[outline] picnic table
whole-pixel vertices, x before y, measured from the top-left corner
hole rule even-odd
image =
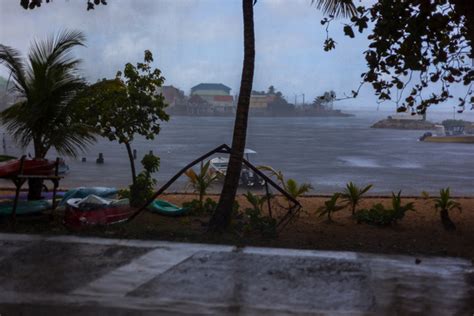
[[[20,166],[18,174],[6,176],[2,178],[11,180],[15,186],[15,196],[11,216],[12,220],[16,222],[16,211],[20,194],[21,188],[28,179],[50,180],[53,184],[52,208],[52,212],[56,209],[56,198],[57,188],[59,187],[59,183],[63,176],[59,176],[59,165],[60,159],[58,158],[56,159],[54,167],[54,173],[45,174],[43,175],[39,174],[29,175],[24,173],[24,162],[27,156],[22,156],[20,160]]]

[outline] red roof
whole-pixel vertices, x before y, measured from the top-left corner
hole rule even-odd
[[[223,96],[219,95],[215,95],[217,96],[214,96],[213,100],[219,102],[233,102],[233,96],[221,95]]]

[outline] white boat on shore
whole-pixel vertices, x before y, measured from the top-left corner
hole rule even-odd
[[[262,179],[253,171],[243,164],[242,167],[239,184],[249,187],[262,186],[264,185],[264,180]],[[222,176],[222,180],[226,174],[227,169],[229,161],[229,157],[215,157],[210,160],[210,168],[211,172],[216,173]],[[250,161],[249,158],[250,155],[255,155],[257,152],[251,149],[246,148],[244,151],[244,154],[247,161]]]

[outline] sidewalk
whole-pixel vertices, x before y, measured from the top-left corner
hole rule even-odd
[[[0,234],[0,315],[93,315],[220,314],[280,315],[288,314],[375,315],[391,314],[468,315],[474,314],[474,267],[470,261],[452,258],[434,258],[374,255],[349,252],[304,251],[300,250],[226,246],[164,242],[87,238],[66,236],[50,237],[27,235]]]

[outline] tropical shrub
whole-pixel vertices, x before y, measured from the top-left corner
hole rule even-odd
[[[193,188],[193,191],[199,195],[199,209],[203,209],[203,205],[204,197],[206,194],[208,189],[214,181],[215,182],[218,178],[217,174],[212,174],[209,169],[210,165],[210,161],[208,161],[204,164],[201,162],[200,170],[197,174],[192,168],[185,171],[185,175],[187,176],[189,181],[189,185]]]
[[[259,166],[258,169],[269,172],[270,176],[274,176],[280,184],[292,197],[296,199],[306,193],[313,189],[312,185],[307,183],[299,184],[293,179],[286,180],[282,172],[283,171],[278,171],[271,167],[267,166]]]
[[[338,200],[341,196],[341,194],[339,193],[334,193],[330,199],[324,202],[324,205],[318,208],[317,213],[321,217],[326,215],[327,216],[327,220],[328,222],[332,222],[332,220],[331,215],[335,212],[339,211],[345,208],[345,205],[341,205],[337,204]]]
[[[207,200],[202,201],[195,199],[189,202],[185,202],[182,204],[183,208],[188,208],[191,210],[191,214],[196,215],[200,215],[205,214],[209,215],[213,213],[217,205],[217,203],[213,200],[210,198],[205,199]]]
[[[206,198],[203,202],[201,202],[197,199],[193,199],[192,201],[188,202],[184,202],[182,205],[183,208],[188,208],[191,210],[191,214],[194,215],[209,215],[213,214],[217,206],[217,202],[210,198]],[[236,200],[233,205],[233,213],[235,217],[240,207],[239,203]]]
[[[401,202],[401,190],[396,196],[393,192],[392,194],[392,207],[387,209],[383,205],[379,203],[375,204],[372,208],[368,209],[363,209],[355,213],[355,217],[359,223],[365,223],[378,226],[388,226],[397,222],[403,219],[407,211],[415,211],[413,202],[408,203],[404,205]]]
[[[451,198],[450,193],[450,187],[440,190],[440,195],[435,201],[435,207],[438,212],[439,209],[441,221],[445,230],[450,231],[457,229],[453,221],[450,219],[449,212],[454,209],[462,210],[460,203],[457,202]]]
[[[275,177],[281,186],[292,198],[297,199],[306,193],[313,189],[312,185],[307,183],[298,184],[295,180],[290,178],[286,180],[282,172],[283,171],[277,171],[271,167],[267,166],[259,166],[258,169],[269,172],[271,176]],[[288,199],[288,208],[291,208],[291,204]]]
[[[134,207],[139,207],[143,205],[147,200],[151,198],[154,192],[154,188],[156,184],[156,180],[152,177],[152,173],[159,171],[160,162],[160,158],[152,154],[148,154],[143,157],[141,162],[143,167],[143,171],[137,175],[135,182],[130,185],[128,190],[121,190],[119,194],[121,198],[130,198],[130,205]]]
[[[363,195],[372,188],[372,185],[370,184],[363,188],[359,188],[358,186],[351,182],[349,182],[341,196],[342,197],[342,201],[347,203],[347,205],[350,205],[352,215],[354,215],[357,207],[359,204],[361,200]]]
[[[430,199],[430,194],[426,191],[422,191],[421,194],[421,198],[425,199],[426,200]]]
[[[264,196],[260,197],[249,192],[244,195],[249,203],[251,204],[251,208],[246,208],[244,213],[247,221],[244,227],[249,231],[259,231],[262,235],[272,237],[276,236],[277,233],[276,228],[276,220],[270,216],[263,215],[264,210],[264,206],[267,202],[273,196]]]

